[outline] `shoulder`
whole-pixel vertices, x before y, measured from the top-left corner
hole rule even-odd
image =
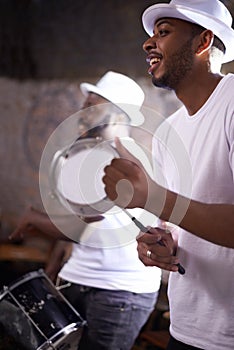
[[[218,87],[220,87],[219,91],[224,93],[233,97],[234,78],[234,74],[230,73],[226,74],[228,75],[225,75],[219,84]]]

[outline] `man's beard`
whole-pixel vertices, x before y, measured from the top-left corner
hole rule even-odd
[[[161,77],[156,79],[153,75],[152,81],[155,86],[171,90],[175,90],[179,83],[183,80],[187,73],[187,72],[191,71],[193,64],[193,54],[191,46],[192,42],[192,39],[189,39],[178,51],[174,53],[166,63],[165,66],[166,73]]]

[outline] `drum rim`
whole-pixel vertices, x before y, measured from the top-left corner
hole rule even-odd
[[[86,323],[86,321],[82,320],[84,321],[73,323],[72,323],[63,328],[46,341],[37,348],[36,350],[48,350],[48,345],[52,346],[52,347],[60,345],[60,343],[66,339],[65,336],[66,337],[74,332],[75,332],[83,329],[81,328],[84,327]],[[62,335],[63,337],[61,337],[61,333]],[[60,336],[59,338],[57,337]]]
[[[42,276],[45,278],[47,277],[42,269],[40,269],[36,271],[32,271],[27,273],[22,276],[11,282],[7,285],[4,285],[1,291],[0,291],[0,299],[8,293],[8,291],[12,291],[15,288],[28,281],[33,279],[34,278],[38,278],[36,277]],[[1,294],[1,292],[2,292],[4,293]]]
[[[73,155],[82,150],[93,148],[90,146],[96,146],[110,150],[114,157],[120,157],[117,151],[113,145],[113,141],[109,140],[105,140],[100,137],[95,138],[90,138],[78,139],[74,142],[68,146],[62,149],[57,151],[54,155],[51,163],[49,177],[50,187],[52,192],[52,196],[58,199],[63,206],[67,208],[69,206],[75,214],[80,215],[86,217],[91,217],[95,215],[99,215],[107,211],[112,208],[115,204],[106,196],[95,202],[88,204],[83,204],[74,202],[66,198],[61,192],[58,188],[57,184],[58,176],[58,169],[66,160],[70,154]]]
[[[37,350],[41,349],[42,350],[55,349],[55,346],[59,345],[66,341],[67,337],[73,333],[78,331],[82,332],[83,328],[87,323],[81,316],[78,312],[69,302],[65,297],[56,287],[44,271],[42,268],[38,270],[29,272],[20,277],[13,281],[7,286],[5,286],[2,294],[0,294],[0,301],[5,299],[3,298],[9,295],[12,299],[17,305],[21,311],[29,321],[34,328],[33,329],[38,332],[44,340],[38,344]],[[22,285],[35,279],[38,278],[43,285],[44,289],[44,282],[41,281],[41,279],[46,282],[46,292],[52,293],[56,298],[57,301],[57,296],[62,299],[74,314],[77,318],[73,322],[71,321],[62,327],[60,324],[60,329],[55,333],[49,337],[47,333],[43,330],[30,314],[30,313],[25,310],[24,305],[21,304],[21,300],[18,300],[14,292],[18,293],[17,292],[17,288]],[[50,291],[50,285],[54,289]],[[47,283],[49,284],[49,288],[47,288]],[[67,317],[66,319],[68,322],[69,320]]]

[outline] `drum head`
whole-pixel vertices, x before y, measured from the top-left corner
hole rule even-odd
[[[113,158],[118,157],[118,153],[112,146],[110,142],[106,141],[101,141],[98,139],[90,138],[76,141],[73,145],[61,151],[55,153],[51,166],[51,174],[50,176],[52,191],[63,205],[73,213],[84,216],[93,216],[101,214],[105,212],[115,205],[109,200],[106,196],[102,180],[105,166],[109,164]]]

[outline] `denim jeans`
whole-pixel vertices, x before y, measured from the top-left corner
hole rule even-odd
[[[87,322],[87,327],[85,327],[79,346],[79,350],[130,350],[143,325],[147,320],[155,305],[158,293],[145,293],[139,294],[125,291],[109,290],[87,287],[75,284],[72,284],[68,287],[60,290],[73,306]]]

